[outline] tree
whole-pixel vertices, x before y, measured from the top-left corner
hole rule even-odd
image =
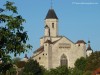
[[[69,75],[83,75],[86,65],[87,59],[83,57],[82,57],[78,59],[77,59],[74,65],[76,66],[73,68],[69,68]]]
[[[23,71],[23,75],[30,75],[28,74],[37,75],[43,75],[43,71],[41,66],[40,66],[38,62],[32,59],[28,59],[30,60],[25,64]]]
[[[57,69],[50,69],[49,71],[45,71],[44,75],[68,75],[68,68],[65,66],[61,66],[59,67],[55,68]]]
[[[83,75],[83,71],[78,69],[79,68],[69,68],[69,74],[67,75]]]
[[[87,63],[85,70],[88,71],[86,70],[90,71],[93,71],[98,68],[100,67],[100,51],[95,51],[97,52],[93,52],[87,59],[88,60]]]
[[[11,67],[13,68],[11,68],[8,70],[7,71],[7,75],[16,75],[16,73],[17,73],[15,68]]]
[[[75,63],[75,67],[80,70],[84,71],[86,66],[86,62],[87,62],[86,58],[82,57],[78,59],[77,59]]]
[[[88,71],[84,72],[84,74],[82,75],[92,75],[92,71]]]
[[[25,22],[25,18],[24,20],[21,15],[18,15],[17,8],[17,7],[13,5],[15,3],[7,1],[5,5],[4,3],[4,8],[0,8],[0,26],[1,24],[0,29],[0,58],[2,61],[2,65],[0,65],[0,66],[9,64],[11,62],[11,58],[9,54],[13,53],[15,57],[17,54],[25,53],[24,52],[31,48],[33,47],[29,44],[26,44],[27,40],[28,40],[28,36],[26,31],[24,31],[23,22]],[[1,73],[1,69],[0,71]]]

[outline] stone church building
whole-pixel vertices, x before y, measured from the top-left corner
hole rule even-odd
[[[90,55],[92,51],[91,46],[90,48],[90,43],[89,41],[88,48],[86,48],[86,44],[83,40],[79,40],[75,43],[71,41],[71,40],[64,36],[60,36],[58,33],[58,18],[54,10],[55,9],[49,9],[49,10],[46,16],[45,21],[44,32],[44,36],[40,38],[40,48],[39,48],[36,50],[35,51],[32,57],[32,58],[38,62],[39,62],[39,64],[43,66],[47,69],[55,68],[61,66],[66,65],[68,67],[74,67],[74,64],[77,59],[81,57],[85,57]]]

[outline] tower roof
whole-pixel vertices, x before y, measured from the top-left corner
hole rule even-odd
[[[91,46],[89,44],[87,50],[92,50]]]
[[[91,46],[90,45],[90,41],[88,41],[88,45],[87,50],[92,50]]]
[[[44,28],[49,28],[46,24]]]
[[[27,58],[28,60],[28,57],[26,53],[24,58]]]
[[[45,44],[46,43],[52,44],[53,43],[49,40],[46,40]]]
[[[49,9],[48,13],[47,14],[45,19],[58,19],[58,18],[54,10],[55,9]]]

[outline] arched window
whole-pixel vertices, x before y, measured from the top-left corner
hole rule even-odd
[[[67,66],[68,65],[68,61],[67,60],[66,55],[63,54],[61,57],[60,61],[61,65],[62,66],[66,65]]]

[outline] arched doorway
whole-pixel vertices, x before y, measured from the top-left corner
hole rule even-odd
[[[60,63],[61,66],[66,66],[64,65],[68,66],[68,63],[66,55],[62,54],[64,55],[61,56]]]

